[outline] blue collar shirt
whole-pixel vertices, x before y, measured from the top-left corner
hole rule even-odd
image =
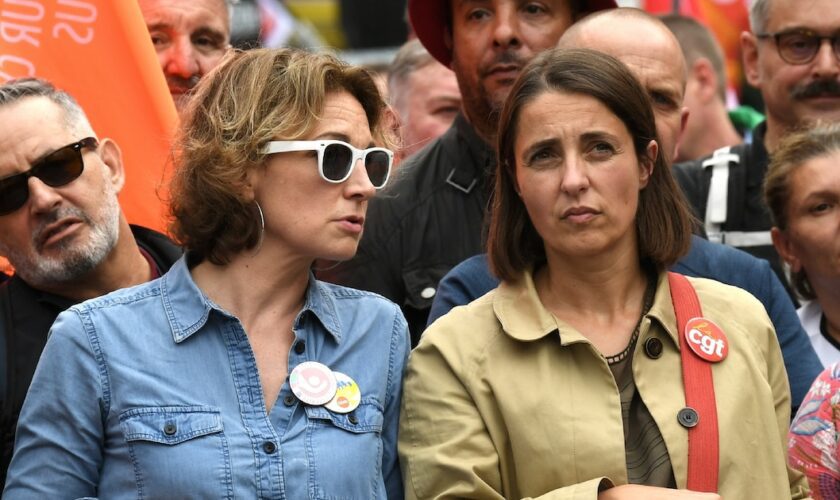
[[[304,361],[316,361],[355,379],[361,391],[361,404],[352,413],[342,414],[302,403],[293,395],[287,378],[271,413],[267,414],[254,354],[240,320],[216,305],[195,285],[184,257],[161,279],[85,302],[61,314],[54,325],[20,416],[15,452],[3,498],[208,498],[345,499],[403,498],[396,446],[403,369],[410,349],[406,323],[397,306],[374,294],[323,283],[310,276],[304,307],[293,322],[294,341],[288,357],[289,372]]]

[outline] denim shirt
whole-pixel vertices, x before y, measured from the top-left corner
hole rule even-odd
[[[15,449],[3,498],[73,498],[91,496],[106,498],[229,498],[350,499],[403,498],[396,448],[403,372],[410,345],[406,322],[397,306],[375,294],[323,283],[310,277],[304,306],[292,326],[295,339],[288,358],[289,373],[303,361],[317,361],[356,380],[362,395],[360,406],[349,414],[334,413],[321,406],[308,406],[294,397],[287,378],[271,413],[267,415],[254,354],[240,320],[216,305],[196,287],[183,257],[160,279],[76,305],[56,319],[20,416]]]

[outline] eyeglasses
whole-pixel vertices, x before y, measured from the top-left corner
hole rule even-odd
[[[332,183],[340,183],[345,181],[350,177],[358,159],[362,159],[370,181],[377,190],[385,186],[389,176],[393,161],[393,154],[390,150],[383,148],[371,148],[360,150],[342,141],[332,140],[323,140],[319,141],[271,141],[261,151],[265,155],[284,152],[309,151],[317,151],[319,175],[326,181]]]
[[[98,146],[98,141],[94,137],[89,137],[60,148],[45,156],[33,163],[28,171],[6,177],[0,180],[0,215],[7,215],[21,208],[29,198],[28,178],[33,177],[37,178],[50,187],[58,187],[66,185],[79,177],[84,169],[82,154],[82,147],[94,149]]]
[[[772,38],[775,42],[779,55],[785,62],[795,65],[801,65],[810,63],[817,55],[822,45],[822,40],[828,40],[832,47],[836,58],[840,59],[840,32],[829,36],[823,36],[806,29],[794,29],[775,33],[764,33],[755,35],[760,39]]]

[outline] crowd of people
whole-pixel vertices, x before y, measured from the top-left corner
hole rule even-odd
[[[829,0],[751,0],[750,30],[740,35],[747,79],[763,94],[765,120],[752,130],[735,123],[727,111],[721,50],[708,30],[694,19],[618,7],[613,0],[480,1],[408,0],[407,13],[414,36],[399,50],[386,79],[327,53],[287,49],[231,50],[229,7],[224,0],[138,0],[181,122],[173,142],[168,235],[128,223],[117,200],[126,178],[119,145],[94,129],[81,106],[57,83],[29,77],[0,84],[0,253],[15,267],[13,276],[0,275],[0,471],[4,498],[589,498],[593,499],[840,498],[840,126],[840,13]]]

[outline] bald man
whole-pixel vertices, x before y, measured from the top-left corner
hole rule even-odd
[[[188,99],[189,93],[198,82],[201,77],[217,66],[230,46],[230,18],[226,0],[139,0],[139,4],[177,110],[182,113]]]
[[[619,8],[591,15],[572,26],[560,40],[559,46],[569,48],[587,48],[605,52],[625,63],[651,97],[661,151],[670,166],[677,153],[679,144],[688,116],[683,100],[686,82],[685,62],[678,41],[659,19],[637,9]],[[784,358],[792,394],[792,408],[794,413],[821,369],[821,364],[802,327],[786,291],[766,261],[755,258],[744,252],[693,236],[691,250],[671,270],[690,276],[712,279],[747,290],[763,303],[775,327]],[[490,274],[484,254],[466,260],[454,268],[441,280],[429,316],[429,324],[457,305],[467,304],[498,286],[498,279]]]
[[[588,48],[609,54],[626,64],[647,91],[652,101],[661,150],[669,166],[677,155],[679,140],[688,120],[688,109],[683,104],[686,81],[686,66],[679,43],[670,31],[656,18],[638,9],[621,8],[610,11],[609,15],[595,14],[572,26],[561,39],[558,46],[572,48]]]

